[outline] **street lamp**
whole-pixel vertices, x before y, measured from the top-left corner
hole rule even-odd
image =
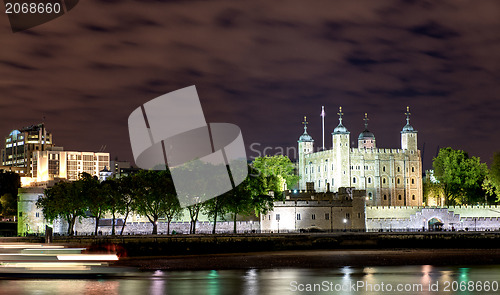
[[[343,219],[344,225],[344,232],[346,232],[347,219],[345,218]]]

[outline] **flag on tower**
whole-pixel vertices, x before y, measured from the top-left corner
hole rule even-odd
[[[322,110],[320,115],[322,118],[322,135],[323,143],[322,150],[325,150],[325,131],[324,133],[325,127],[323,126],[325,126],[324,122],[325,118],[325,113],[324,106],[322,106]]]

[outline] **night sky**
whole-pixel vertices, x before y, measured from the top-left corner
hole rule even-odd
[[[229,122],[241,127],[247,149],[254,142],[262,147],[293,147],[302,132],[303,116],[308,116],[309,130],[317,146],[321,145],[321,105],[326,109],[326,146],[331,147],[331,133],[338,123],[338,107],[343,106],[345,125],[351,133],[351,140],[357,147],[357,136],[363,129],[363,115],[369,113],[369,130],[375,134],[378,148],[400,148],[400,132],[405,123],[406,105],[411,107],[411,123],[418,132],[419,150],[425,143],[424,168],[429,169],[438,147],[462,149],[488,163],[494,151],[500,151],[499,115],[500,111],[500,1],[268,1],[112,1],[82,0],[74,9],[60,18],[27,31],[13,34],[4,12],[0,17],[0,136],[5,136],[11,130],[45,121],[47,129],[53,133],[54,142],[68,150],[97,151],[103,149],[122,160],[133,160],[126,124],[129,114],[140,105],[160,95],[191,85],[196,85],[208,122]],[[247,157],[256,157],[256,153],[248,149]]]

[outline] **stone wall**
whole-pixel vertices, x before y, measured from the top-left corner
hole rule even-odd
[[[495,231],[500,230],[500,206],[489,206],[460,206],[438,207],[378,207],[374,206],[366,208],[366,225],[367,231],[427,231],[433,228],[430,223],[438,221],[443,224],[442,229],[446,231],[456,230],[471,231],[477,230],[482,231]]]
[[[124,231],[124,235],[148,234],[152,233],[153,227],[150,222],[127,222]],[[75,229],[77,235],[93,235],[95,231],[95,220],[90,218],[86,218],[76,222]],[[258,232],[260,228],[259,222],[249,221],[237,221],[236,224],[238,233],[243,233]],[[189,222],[171,222],[170,227],[170,232],[174,231],[180,234],[189,234],[190,224]],[[217,222],[216,233],[233,233],[234,223],[229,221],[223,222]],[[196,233],[205,234],[212,233],[213,226],[213,222],[197,222],[196,227]],[[54,234],[61,235],[65,235],[68,227],[66,222],[62,220],[56,220],[53,224]],[[105,226],[99,226],[98,231],[99,235],[111,235],[112,227],[110,224]],[[167,234],[167,229],[168,227],[166,222],[158,222],[158,234]],[[115,226],[115,233],[120,234],[122,228],[121,224]]]

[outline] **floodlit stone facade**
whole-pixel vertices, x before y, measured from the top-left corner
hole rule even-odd
[[[500,206],[486,205],[480,206],[459,206],[437,207],[423,207],[419,206],[399,207],[383,207],[371,206],[366,208],[366,227],[367,231],[426,231],[430,230],[465,231],[483,231],[487,230],[492,231],[500,231]]]
[[[299,190],[314,190],[318,192],[336,191],[341,187],[352,187],[356,189],[366,191],[367,205],[398,206],[421,206],[423,202],[422,181],[422,166],[421,153],[417,148],[417,132],[409,123],[409,108],[406,112],[407,122],[401,132],[401,148],[397,149],[377,148],[375,137],[368,129],[368,118],[365,113],[365,129],[358,137],[358,147],[350,147],[350,133],[342,123],[342,108],[339,114],[339,124],[332,133],[332,149],[318,151],[314,151],[314,141],[307,131],[307,120],[304,121],[304,132],[300,137],[298,141],[299,156],[298,173],[300,177],[299,184]]]
[[[361,190],[355,190],[352,188],[339,188],[339,193],[334,193],[330,192],[320,193],[304,191],[286,191],[285,201],[275,202],[273,210],[261,216],[260,224],[263,232],[279,232],[322,231],[340,231],[344,230],[359,231],[365,231],[365,192]]]

